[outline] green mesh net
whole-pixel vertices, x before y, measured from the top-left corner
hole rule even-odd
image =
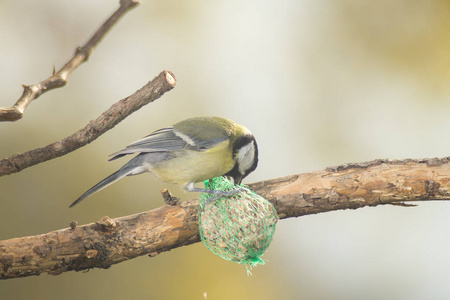
[[[218,177],[205,182],[205,187],[210,190],[229,191],[236,188],[240,191],[230,196],[223,196],[212,201],[207,199],[217,196],[210,194],[202,193],[200,197],[199,218],[199,226],[200,234],[203,244],[210,250],[217,255],[227,260],[246,265],[249,275],[252,267],[265,263],[261,256],[265,253],[271,242],[278,219],[277,212],[271,203],[261,196],[255,193],[244,186],[239,186],[235,185],[229,180],[223,177]]]

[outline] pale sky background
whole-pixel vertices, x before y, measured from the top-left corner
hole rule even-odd
[[[159,190],[166,187],[186,199],[193,197],[172,186],[153,180],[150,175],[127,178],[100,192],[73,209],[67,208],[81,193],[120,167],[125,161],[107,162],[107,156],[155,130],[192,116],[215,115],[229,118],[248,127],[256,136],[260,150],[260,163],[257,170],[246,179],[246,183],[293,174],[314,171],[341,164],[384,158],[394,159],[444,157],[450,155],[450,84],[450,4],[446,1],[287,0],[281,1],[154,1],[146,1],[126,15],[106,37],[87,62],[72,74],[66,87],[46,93],[29,106],[22,121],[0,124],[0,158],[44,146],[72,134],[119,100],[131,94],[165,69],[173,71],[178,81],[175,89],[131,116],[93,143],[68,155],[27,169],[20,173],[0,178],[0,240],[43,233],[66,227],[75,219],[80,224],[95,222],[102,216],[119,217],[162,206]],[[447,299],[450,292],[450,202],[428,202],[413,208],[385,206],[327,213],[280,221],[271,246],[264,257],[268,263],[253,270],[253,276],[247,277],[244,266],[225,261],[208,251],[201,243],[181,248],[150,258],[145,256],[115,265],[107,270],[92,270],[86,273],[69,272],[56,276],[44,275],[0,282],[0,292],[5,299],[88,299],[203,299],[203,293],[208,292],[208,299]],[[38,82],[51,75],[53,64],[59,69],[118,6],[118,1],[2,0],[0,4],[0,106],[12,106],[22,93],[21,84]]]

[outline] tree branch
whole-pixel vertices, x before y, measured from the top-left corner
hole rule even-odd
[[[48,78],[36,84],[28,85],[23,84],[24,92],[14,106],[7,108],[0,108],[0,121],[16,121],[22,118],[25,110],[30,103],[44,93],[53,89],[65,86],[66,85],[69,74],[85,61],[87,61],[94,49],[101,40],[117,21],[129,10],[139,4],[139,1],[127,0],[120,0],[120,6],[111,16],[93,35],[84,46],[77,48],[74,56],[58,71]]]
[[[143,255],[154,256],[162,252],[199,241],[198,224],[198,200],[183,201],[179,206],[164,206],[157,209],[130,216],[113,219],[104,217],[97,222],[77,227],[73,224],[68,228],[41,235],[11,239],[0,242],[0,279],[15,278],[36,275],[46,272],[54,275],[73,270],[79,271],[94,268],[108,268],[114,264]],[[450,157],[440,159],[404,160],[379,160],[358,164],[351,164],[330,168],[316,172],[289,176],[250,184],[249,187],[273,203],[281,219],[344,209],[354,209],[366,206],[375,206],[383,204],[398,204],[407,201],[450,200]]]
[[[119,123],[128,116],[145,105],[156,100],[166,92],[174,88],[176,84],[176,80],[173,74],[169,71],[163,71],[155,78],[133,94],[121,100],[115,104],[95,120],[90,122],[87,126],[62,140],[51,144],[44,147],[35,149],[21,154],[12,155],[11,157],[0,160],[0,176],[7,175],[20,171],[26,168],[66,154],[88,144]]]

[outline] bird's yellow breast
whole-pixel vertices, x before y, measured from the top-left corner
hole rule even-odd
[[[225,174],[232,169],[235,163],[232,157],[229,140],[226,140],[213,147],[212,149],[201,151],[186,150],[178,151],[175,154],[174,158],[152,165],[150,170],[153,175],[158,179],[165,182],[185,185],[190,182],[201,182],[205,180],[220,176]]]

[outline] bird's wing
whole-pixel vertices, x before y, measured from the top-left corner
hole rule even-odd
[[[207,140],[197,139],[191,136],[173,128],[174,127],[168,127],[156,131],[149,135],[129,145],[124,149],[110,155],[112,160],[119,158],[125,155],[131,154],[142,153],[162,152],[179,151],[177,150],[187,149],[197,151],[204,151],[225,140],[226,140],[227,136],[211,140]]]

